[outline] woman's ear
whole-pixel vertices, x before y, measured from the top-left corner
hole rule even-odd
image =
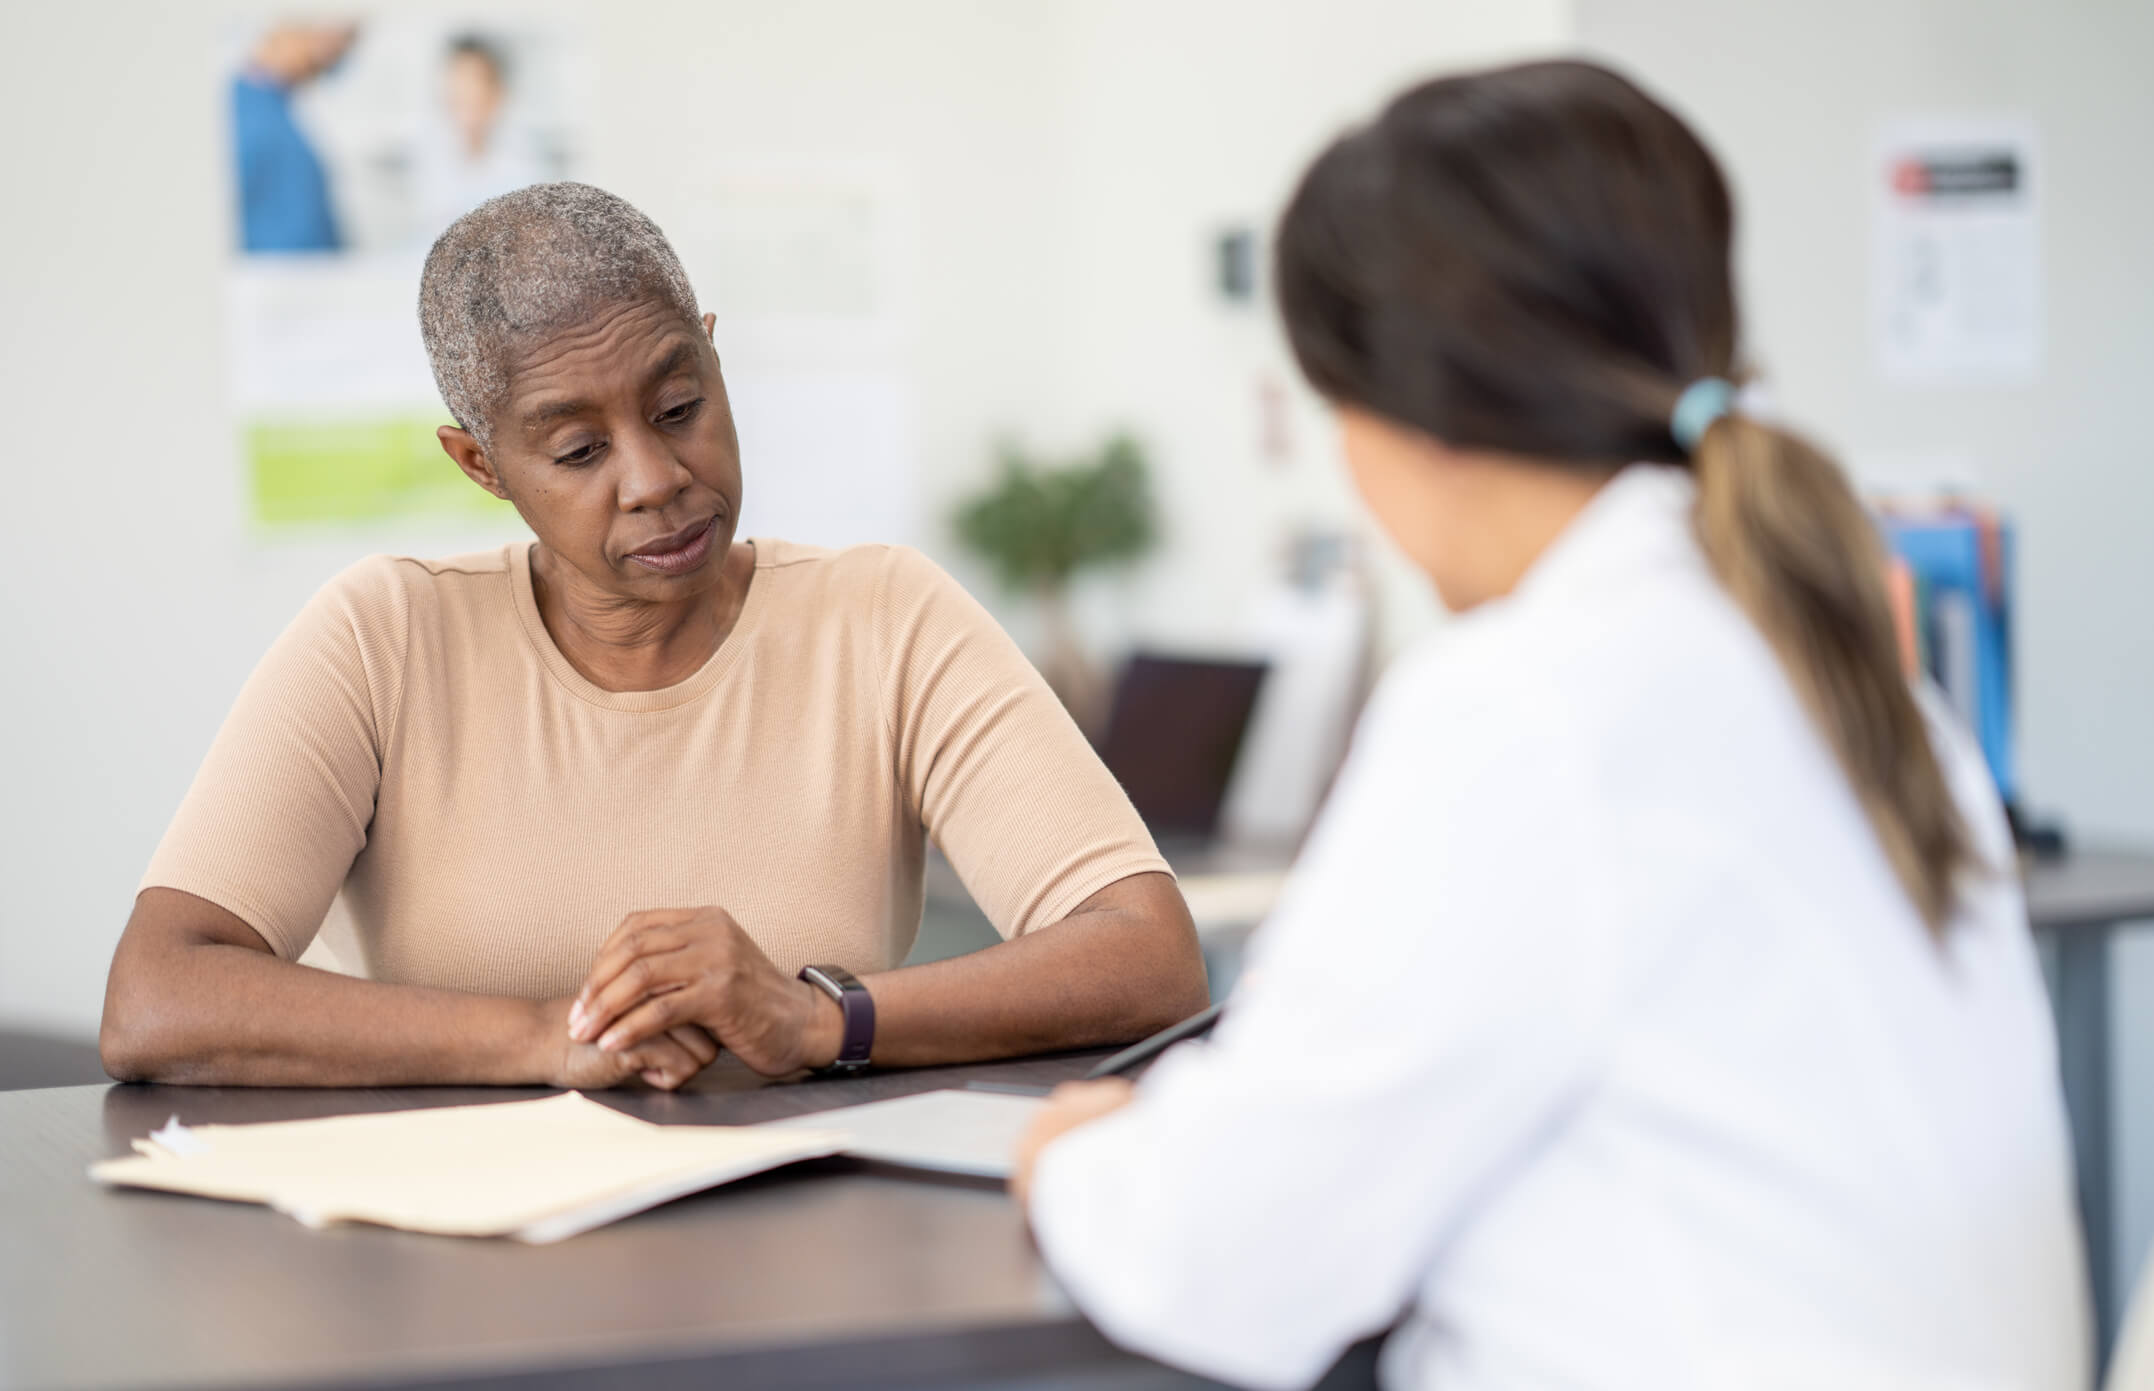
[[[722,356],[717,353],[715,346],[715,327],[716,317],[714,312],[707,312],[702,315],[701,322],[705,330],[707,339],[711,342],[715,359],[719,361],[722,373]]]
[[[493,496],[506,500],[508,496],[486,453],[470,432],[456,426],[442,426],[437,429],[437,438],[445,452],[469,478]]]

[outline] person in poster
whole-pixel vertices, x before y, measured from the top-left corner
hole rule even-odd
[[[482,34],[464,32],[449,41],[441,69],[441,103],[446,126],[415,149],[415,189],[420,221],[430,239],[461,215],[490,198],[554,176],[529,134],[505,114],[511,94],[512,70],[503,44]]]
[[[292,95],[336,66],[356,38],[357,26],[347,23],[279,23],[266,29],[230,85],[241,247],[247,253],[337,252],[343,246],[324,163],[291,112]]]

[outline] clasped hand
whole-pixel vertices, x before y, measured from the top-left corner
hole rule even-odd
[[[728,912],[718,907],[645,910],[628,915],[608,938],[582,988],[567,1005],[565,1074],[588,1073],[592,1079],[569,1085],[610,1085],[634,1076],[665,1090],[677,1088],[714,1059],[721,1046],[759,1073],[776,1076],[828,1062],[834,1057],[843,1022],[834,1002],[808,983],[783,975]]]

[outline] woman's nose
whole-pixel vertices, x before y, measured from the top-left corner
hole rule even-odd
[[[690,482],[692,476],[662,439],[653,432],[640,432],[635,438],[617,443],[615,455],[618,466],[618,499],[620,509],[625,512],[661,509]]]

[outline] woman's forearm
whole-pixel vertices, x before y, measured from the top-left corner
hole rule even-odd
[[[1110,885],[1061,922],[967,955],[866,977],[878,1021],[872,1058],[880,1066],[916,1066],[1130,1042],[1200,1010],[1208,999],[1202,956],[1186,906],[1170,877],[1147,873]],[[834,1003],[821,1015],[826,1038],[817,1040],[816,1056],[836,1054],[840,1016]]]
[[[238,1085],[334,1086],[528,1083],[603,1087],[639,1074],[654,1085],[677,1086],[715,1054],[716,1044],[691,1022],[615,1052],[570,1038],[567,1001],[540,1003],[362,981],[280,960],[252,928],[222,908],[176,890],[144,892],[114,958],[100,1043],[107,1070],[122,1080]],[[878,1012],[874,1062],[909,1067],[1132,1041],[1202,1008],[1207,997],[1202,959],[1186,907],[1169,876],[1145,873],[1108,886],[1056,924],[964,957],[868,977]],[[782,1008],[798,1022],[775,1070],[831,1061],[838,1051],[841,1019],[836,1005],[797,985],[810,998]]]
[[[363,981],[280,960],[239,920],[190,895],[154,889],[145,893],[116,954],[108,987],[100,1046],[107,1070],[122,1080],[208,1084],[306,1086],[541,1083],[550,1080],[545,1008],[533,1002]]]

